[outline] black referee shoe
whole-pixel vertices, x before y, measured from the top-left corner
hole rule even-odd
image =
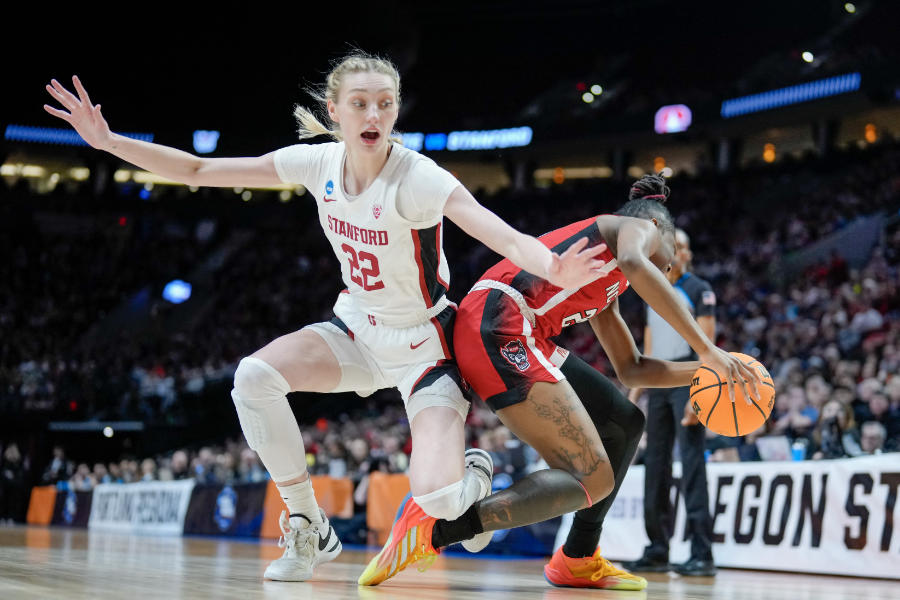
[[[693,558],[682,564],[674,565],[674,570],[678,573],[684,576],[714,576],[718,572],[712,559],[705,559]]]
[[[657,559],[645,555],[638,559],[633,561],[623,561],[623,567],[629,571],[648,572],[667,572],[672,568],[667,560]]]

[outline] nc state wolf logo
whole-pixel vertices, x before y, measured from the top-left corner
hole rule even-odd
[[[377,219],[381,216],[382,212],[382,206],[380,205],[373,205],[372,210],[375,219]]]
[[[501,347],[499,349],[504,358],[511,364],[515,366],[518,370],[523,372],[527,370],[530,366],[525,349],[519,341],[513,340]]]

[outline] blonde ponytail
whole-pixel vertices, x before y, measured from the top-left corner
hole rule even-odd
[[[312,111],[303,106],[297,105],[294,110],[294,116],[298,123],[298,135],[301,140],[323,135],[328,135],[338,140],[343,139],[338,131],[333,131],[325,126],[316,116]]]

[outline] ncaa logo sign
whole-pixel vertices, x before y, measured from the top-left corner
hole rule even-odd
[[[76,517],[78,510],[78,500],[75,491],[70,489],[65,498],[62,514],[63,519],[66,524],[71,525]]]
[[[325,193],[328,194],[332,194],[334,190],[334,184],[332,180],[328,180],[325,185]]]
[[[225,486],[216,498],[216,507],[214,515],[214,520],[220,530],[224,532],[230,528],[236,516],[237,495],[233,488],[229,486]]]

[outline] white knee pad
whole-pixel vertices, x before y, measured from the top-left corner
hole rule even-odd
[[[452,484],[421,496],[414,496],[415,502],[431,517],[448,520],[453,520],[462,515],[473,503],[478,494],[467,493],[472,486],[467,486],[465,480],[460,480]]]
[[[406,402],[407,421],[412,422],[416,415],[424,409],[434,406],[448,407],[454,409],[465,422],[471,405],[465,398],[456,382],[445,374],[429,386],[412,393]]]
[[[275,368],[260,359],[248,357],[241,360],[235,373],[232,397],[244,435],[250,448],[256,451],[275,482],[287,481],[303,475],[306,470],[305,452],[296,419],[291,411],[286,395],[290,390],[289,384]]]

